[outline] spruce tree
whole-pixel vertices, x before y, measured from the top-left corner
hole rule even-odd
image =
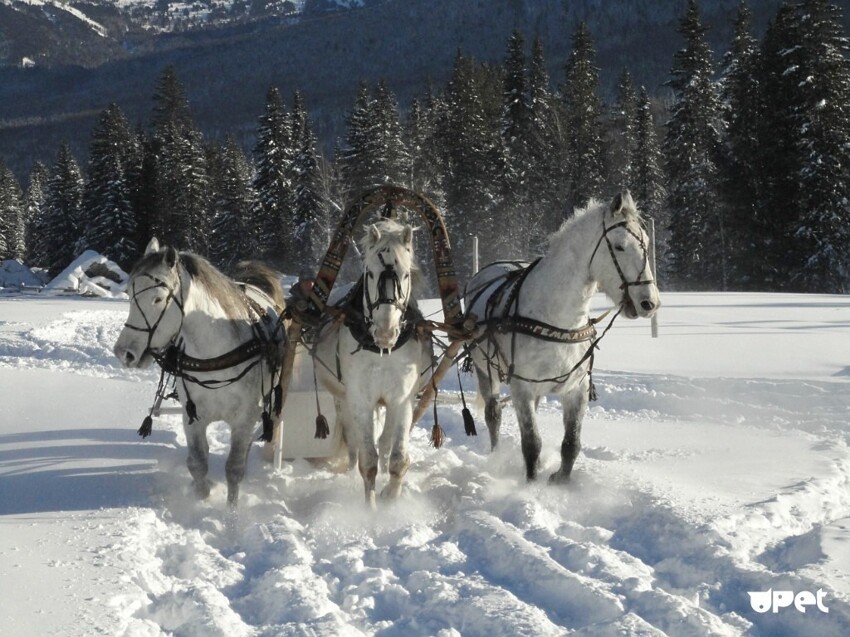
[[[271,88],[267,94],[264,112],[259,118],[257,136],[254,152],[256,171],[254,179],[255,203],[253,218],[259,254],[266,260],[285,270],[285,262],[292,251],[290,236],[291,227],[290,220],[294,189],[292,168],[294,157],[291,116],[286,110],[279,92],[276,88]]]
[[[528,82],[529,104],[529,144],[528,175],[529,191],[533,194],[532,203],[533,207],[529,219],[530,245],[542,246],[546,235],[556,229],[566,216],[567,183],[568,179],[563,105],[554,95],[550,87],[550,79],[546,69],[545,57],[540,37],[536,36],[533,42]]]
[[[796,251],[802,258],[792,274],[790,287],[798,291],[829,293],[847,293],[850,289],[850,137],[850,61],[848,57],[848,41],[843,32],[843,18],[838,7],[824,0],[804,0],[797,8],[800,41],[794,56],[797,66],[786,71],[796,83],[794,118],[799,136],[797,141],[798,165],[796,176],[799,182],[798,216],[791,230]]]
[[[130,174],[140,160],[140,151],[137,137],[133,134],[125,117],[117,105],[111,104],[102,114],[92,133],[88,176],[83,199],[87,217],[84,237],[88,248],[98,251],[116,262],[125,269],[129,268],[139,255],[136,216],[131,204]]]
[[[611,114],[611,134],[609,172],[609,181],[614,191],[632,186],[634,174],[633,160],[637,145],[635,126],[637,119],[637,97],[630,73],[625,68],[621,73],[617,86],[616,99]]]
[[[746,2],[741,1],[735,22],[735,33],[731,48],[724,58],[721,82],[721,104],[725,134],[721,157],[721,184],[726,220],[725,226],[730,282],[733,287],[756,290],[764,284],[765,242],[769,235],[765,220],[757,207],[761,196],[757,176],[761,160],[758,142],[758,127],[764,114],[760,102],[756,75],[757,55],[757,42],[750,33],[751,14]]]
[[[668,84],[674,92],[674,100],[663,146],[669,183],[668,206],[670,217],[670,235],[669,256],[675,281],[687,289],[726,288],[726,278],[724,233],[719,184],[718,154],[720,141],[718,131],[719,103],[712,77],[712,60],[696,1],[689,0],[687,11],[677,31],[686,39],[685,47],[676,53]]]
[[[21,189],[17,179],[5,163],[0,160],[0,260],[13,259],[23,260],[25,249],[24,220],[24,213]]]
[[[296,152],[294,163],[295,187],[293,207],[295,245],[297,249],[294,255],[299,271],[304,268],[313,269],[318,268],[319,262],[329,242],[327,234],[322,227],[324,220],[323,205],[320,193],[320,176],[319,160],[316,150],[316,140],[302,94],[296,92],[293,98],[293,139]]]
[[[194,127],[184,89],[177,79],[173,67],[167,67],[163,74],[155,92],[152,122],[154,127],[152,145],[154,164],[154,181],[155,211],[152,222],[152,230],[163,243],[207,255],[209,235],[209,220],[208,215],[210,188],[202,137]]]
[[[574,209],[584,207],[591,197],[600,197],[602,188],[604,169],[604,151],[601,121],[602,106],[599,96],[599,71],[595,62],[596,55],[587,23],[581,22],[573,36],[573,47],[566,66],[566,81],[564,89],[564,99],[566,111],[567,146],[566,159],[569,170],[568,210],[570,215]]]
[[[24,209],[25,225],[25,262],[29,264],[35,264],[43,262],[37,251],[37,228],[43,210],[49,174],[47,167],[41,162],[36,162],[30,172],[28,185],[25,197]]]
[[[254,242],[255,235],[252,230],[252,212],[254,205],[254,195],[252,185],[253,175],[251,165],[234,139],[230,136],[213,165],[213,186],[210,255],[212,261],[225,270],[242,260],[255,257],[257,248]]]
[[[36,230],[37,240],[37,251],[42,261],[36,264],[46,268],[50,276],[55,276],[68,266],[77,255],[76,248],[81,229],[80,214],[83,191],[83,179],[78,165],[67,144],[62,144],[52,169],[45,198],[44,207]]]

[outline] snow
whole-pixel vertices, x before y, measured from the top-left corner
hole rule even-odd
[[[43,283],[42,279],[19,260],[12,259],[0,261],[0,289],[8,288],[12,288],[18,291],[25,287],[41,287]]]
[[[60,294],[70,292],[82,295],[110,298],[117,298],[126,297],[125,291],[129,276],[117,264],[96,252],[91,250],[86,250],[58,275],[45,286],[43,291],[48,294]]]
[[[412,432],[412,465],[402,498],[372,514],[364,507],[360,475],[331,473],[299,459],[276,472],[253,450],[238,512],[228,512],[223,481],[228,434],[224,424],[210,428],[211,477],[218,482],[209,501],[197,503],[191,495],[180,416],[164,414],[145,443],[134,433],[152,402],[157,372],[121,370],[110,351],[129,310],[126,299],[8,296],[0,299],[0,626],[0,635],[34,634],[155,636],[404,635],[845,635],[850,634],[850,432],[850,298],[845,295],[664,294],[659,339],[652,339],[647,321],[617,321],[601,345],[594,376],[600,398],[588,411],[573,481],[565,488],[525,482],[516,421],[510,405],[505,409],[502,450],[490,455],[482,414],[473,406],[480,436],[464,437],[458,401],[448,399],[437,412],[449,439],[439,451],[429,446],[430,413]],[[748,591],[825,591],[828,613],[790,608],[759,614],[750,607]],[[561,426],[557,402],[551,398],[540,405],[543,475],[557,467]],[[451,373],[441,395],[457,398],[457,379]]]

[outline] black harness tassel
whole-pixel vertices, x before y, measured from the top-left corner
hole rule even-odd
[[[144,439],[152,434],[152,419],[151,414],[145,417],[141,426],[138,430],[138,434]]]
[[[276,416],[280,416],[282,409],[282,401],[283,389],[281,383],[274,387],[274,397],[273,399],[274,403],[273,408]]]
[[[188,419],[190,425],[194,423],[198,418],[196,405],[187,392],[187,399],[185,407]]]
[[[317,416],[315,422],[315,432],[314,437],[317,439],[325,439],[329,436],[330,432],[329,424],[325,416],[321,413],[321,409],[318,391],[316,371],[315,372],[315,365],[313,369],[314,383],[314,387],[316,404]]]
[[[273,432],[274,428],[273,421],[268,411],[263,411],[262,416],[262,420],[263,430],[258,440],[265,442],[272,442],[273,438]]]
[[[461,414],[463,419],[464,429],[467,436],[477,436],[477,432],[474,420],[472,415],[466,404],[464,391],[462,385],[460,375],[460,369],[456,367],[458,371],[458,381],[461,393],[461,397],[463,406]]]

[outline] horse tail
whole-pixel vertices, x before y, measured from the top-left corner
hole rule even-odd
[[[284,295],[280,280],[280,275],[266,264],[256,261],[242,261],[236,265],[234,273],[234,279],[247,284],[257,287],[270,297],[277,307],[281,308],[285,307]]]

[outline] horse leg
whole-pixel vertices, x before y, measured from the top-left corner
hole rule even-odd
[[[518,391],[512,387],[513,402],[517,417],[521,436],[521,446],[526,468],[526,476],[528,481],[536,480],[541,448],[541,441],[535,421],[535,398],[523,391]]]
[[[350,411],[347,407],[346,401],[334,398],[337,421],[336,419],[336,425],[341,428],[343,443],[345,444],[348,454],[348,466],[347,470],[351,471],[357,464],[358,450],[357,443],[357,438],[353,431],[352,422]]]
[[[563,407],[563,419],[565,432],[561,447],[561,467],[549,477],[550,483],[563,483],[569,480],[575,462],[581,447],[580,441],[582,422],[588,403],[588,394],[586,385],[583,383],[562,397]]]
[[[388,414],[388,410],[385,409],[383,413],[383,423],[380,422],[381,408],[375,410],[376,425],[376,430],[380,427],[381,433],[378,439],[379,465],[379,471],[383,473],[387,472],[389,468],[389,456],[395,433],[394,428],[388,424],[390,422]]]
[[[382,491],[381,496],[385,498],[396,498],[401,492],[404,477],[410,465],[410,460],[408,448],[410,425],[413,413],[412,404],[406,400],[399,404],[387,406],[384,427],[384,432],[392,431],[392,448],[389,457],[389,468],[390,478],[388,483]]]
[[[205,499],[209,496],[211,484],[207,479],[209,448],[206,433],[208,422],[196,420],[193,424],[188,424],[188,419],[184,414],[183,423],[188,449],[187,466],[192,477],[195,494],[198,499]]]
[[[485,420],[490,437],[491,447],[491,451],[495,450],[498,446],[502,412],[502,405],[499,399],[499,387],[498,380],[491,378],[490,374],[476,365],[476,370],[479,392],[485,404]]]
[[[374,415],[374,409],[370,408],[359,410],[354,419],[354,427],[352,433],[357,437],[358,463],[359,470],[364,483],[364,488],[366,504],[373,510],[377,510],[375,488],[376,479],[378,468],[378,452],[375,444]]]
[[[228,506],[235,508],[238,501],[240,484],[245,475],[248,455],[252,442],[253,422],[249,423],[241,423],[237,426],[231,426],[231,446],[225,467],[228,490]]]

